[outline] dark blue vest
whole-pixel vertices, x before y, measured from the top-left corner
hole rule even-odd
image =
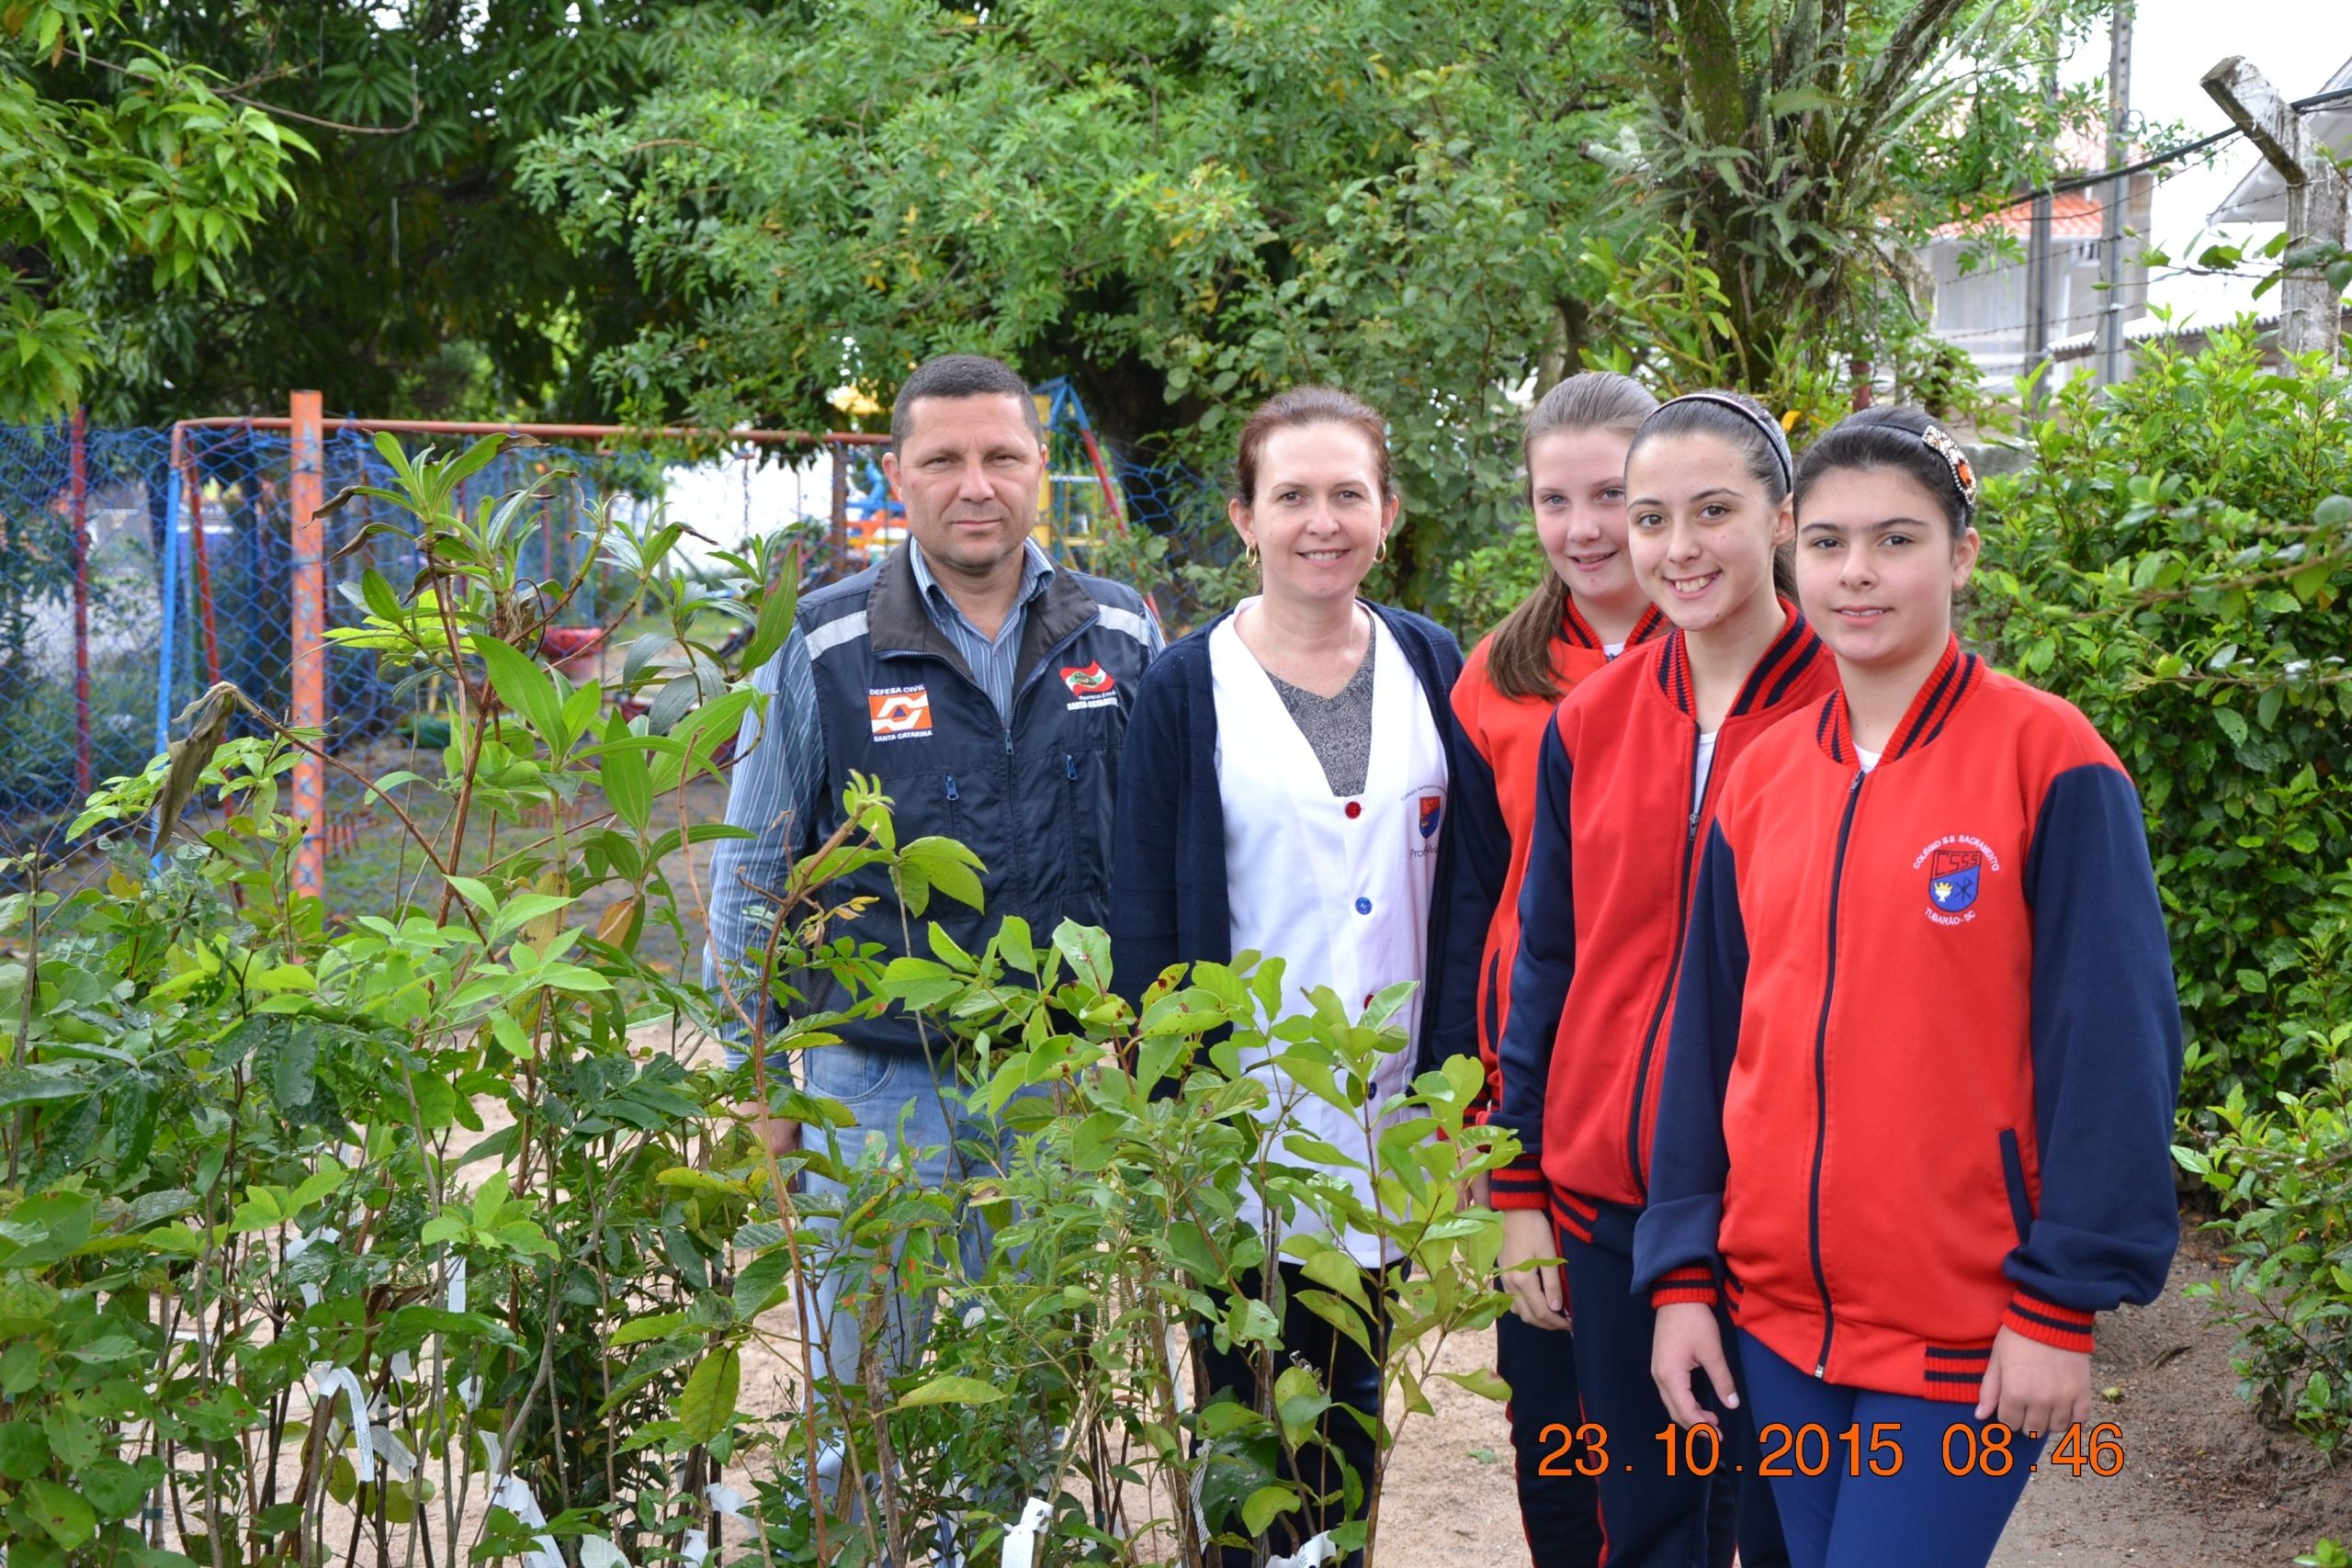
[[[840,824],[842,794],[853,772],[876,777],[891,801],[899,842],[936,834],[964,842],[982,862],[983,911],[934,895],[922,920],[905,917],[886,867],[865,867],[826,888],[829,905],[864,895],[874,899],[863,916],[836,932],[882,945],[881,963],[903,954],[933,955],[923,925],[934,921],[966,951],[978,953],[1008,914],[1023,917],[1041,943],[1064,919],[1105,926],[1114,801],[1128,712],[1150,654],[1148,613],[1134,589],[1063,568],[1027,606],[1009,728],[951,641],[932,624],[922,604],[907,545],[900,545],[877,565],[806,598],[798,617],[811,657],[827,764],[826,808],[814,829],[820,842]],[[842,1028],[843,1040],[870,1048],[919,1053],[924,1045],[913,1021],[896,1010]],[[829,980],[807,999],[812,1010],[840,1010],[848,998]]]

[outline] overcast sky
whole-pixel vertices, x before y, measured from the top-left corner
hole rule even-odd
[[[2352,54],[2352,5],[2340,0],[2243,0],[2217,6],[2212,0],[2140,0],[2134,31],[2131,107],[2154,125],[2186,122],[2191,140],[2228,127],[2228,118],[2198,85],[2205,71],[2229,54],[2244,55],[2290,99],[2314,95]],[[2273,231],[2242,226],[2209,233],[2206,217],[2260,160],[2243,139],[2218,148],[2211,167],[2193,160],[2157,186],[2151,239],[2177,262],[2192,259],[2197,239],[2267,239]],[[2176,276],[2158,281],[2154,294],[2208,320],[2229,317],[2252,303],[2252,282]],[[2104,76],[2108,49],[2104,36],[2096,36],[2069,71],[2077,80]],[[2261,301],[2262,308],[2276,309],[2275,291]]]

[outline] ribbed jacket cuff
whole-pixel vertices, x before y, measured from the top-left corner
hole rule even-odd
[[[1548,1185],[1538,1162],[1520,1162],[1492,1172],[1489,1178],[1489,1200],[1491,1207],[1498,1211],[1521,1210],[1543,1210],[1548,1208]]]
[[[1704,1265],[1692,1265],[1670,1270],[1657,1280],[1651,1289],[1650,1303],[1653,1308],[1685,1303],[1713,1306],[1717,1303],[1719,1292],[1713,1269]]]
[[[2094,1349],[2095,1314],[2060,1305],[2019,1287],[2004,1314],[2003,1325],[2029,1338],[2057,1348],[2086,1354]]]

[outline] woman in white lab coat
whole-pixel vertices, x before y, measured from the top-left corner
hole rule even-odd
[[[1401,1089],[1414,1068],[1472,1049],[1477,953],[1508,865],[1508,840],[1487,789],[1483,809],[1457,810],[1453,778],[1482,762],[1458,731],[1448,696],[1463,663],[1455,638],[1426,618],[1358,598],[1362,580],[1385,555],[1399,510],[1382,418],[1351,395],[1302,387],[1262,404],[1242,429],[1229,518],[1261,572],[1261,592],[1172,646],[1147,672],[1131,714],[1123,755],[1110,928],[1119,987],[1134,998],[1172,964],[1227,960],[1247,949],[1284,959],[1287,1008],[1306,1012],[1310,990],[1328,986],[1352,1010],[1399,980],[1418,983],[1402,1016],[1409,1048],[1385,1060],[1372,1087],[1373,1104]],[[1381,1404],[1378,1362],[1299,1303],[1299,1266],[1283,1262],[1283,1364],[1312,1365],[1331,1399],[1376,1416]],[[1357,1509],[1311,1507],[1282,1516],[1272,1529],[1278,1556],[1362,1510],[1374,1479],[1374,1444],[1362,1424],[1341,1412],[1299,1457],[1297,1478],[1320,1494],[1343,1493],[1342,1459],[1363,1490]],[[1295,1124],[1352,1154],[1367,1145],[1363,1122],[1311,1099],[1284,1111]],[[1267,1407],[1250,1359],[1202,1339],[1211,1389]],[[1373,1237],[1351,1232],[1340,1239],[1369,1270],[1396,1262]],[[1245,1212],[1262,1212],[1256,1194],[1244,1194]]]

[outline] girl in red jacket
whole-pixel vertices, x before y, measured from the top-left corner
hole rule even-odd
[[[1479,964],[1476,1036],[1492,1096],[1518,929],[1518,898],[1527,863],[1541,746],[1565,692],[1659,630],[1664,620],[1633,571],[1626,533],[1624,461],[1634,435],[1658,400],[1631,377],[1593,370],[1570,377],[1549,390],[1528,414],[1523,450],[1537,537],[1550,569],[1540,584],[1469,655],[1451,698],[1463,732],[1485,766],[1455,779],[1456,793],[1476,789],[1493,795],[1512,846],[1508,874]],[[1566,1461],[1566,1443],[1582,1419],[1558,1267],[1546,1265],[1520,1311],[1497,1324],[1497,1370],[1512,1392],[1508,1407],[1523,1529],[1535,1568],[1594,1568],[1603,1551],[1593,1481]]]
[[[1505,1212],[1504,1280],[1518,1316],[1536,1324],[1575,1303],[1574,1359],[1583,1409],[1573,1462],[1596,1478],[1611,1568],[1696,1568],[1729,1558],[1730,1543],[1709,1526],[1713,1478],[1665,1471],[1650,1452],[1668,1418],[1646,1372],[1652,1313],[1632,1292],[1634,1225],[1647,1197],[1647,1149],[1691,878],[1725,768],[1771,723],[1834,689],[1830,661],[1804,619],[1775,592],[1776,550],[1791,536],[1792,466],[1779,423],[1747,398],[1706,391],[1669,400],[1640,426],[1627,457],[1628,550],[1638,580],[1675,628],[1581,682],[1560,705],[1542,746],[1507,1018],[1501,1033],[1499,1106],[1490,1120],[1519,1135],[1521,1159],[1493,1178],[1491,1201]],[[1761,1487],[1755,1510],[1743,1507],[1741,1558],[1755,1568],[1781,1559]],[[1565,1257],[1566,1301],[1543,1259]]]
[[[1658,1308],[1653,1374],[1677,1420],[1694,1429],[1713,1420],[1693,1393],[1695,1373],[1726,1407],[1745,1393],[1758,1422],[1792,1561],[1805,1568],[1982,1568],[2041,1451],[2075,1470],[2120,1451],[2120,1433],[2089,1428],[2093,1314],[2161,1291],[2178,1235],[2168,1152],[2182,1054],[2177,996],[2137,795],[2112,751],[2070,704],[1987,669],[1953,638],[1951,609],[1977,557],[1974,478],[1951,437],[1914,411],[1881,408],[1849,418],[1809,452],[1797,491],[1800,595],[1835,656],[1843,689],[1763,739],[1727,777],[1695,900],[1652,1159],[1651,1203],[1637,1230],[1637,1281]],[[1728,1362],[1714,1303],[1723,1297],[1737,1327],[1737,1363]]]

